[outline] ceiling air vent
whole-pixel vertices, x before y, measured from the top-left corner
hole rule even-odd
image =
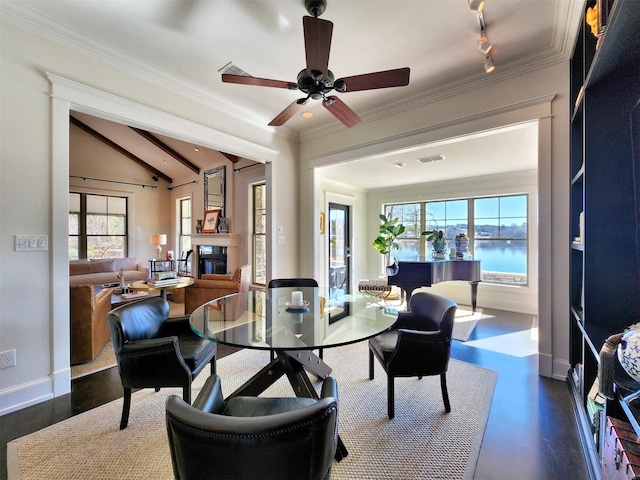
[[[251,75],[237,66],[235,65],[231,62],[229,62],[217,71],[223,74],[227,74],[243,76],[251,77],[253,75]]]
[[[418,158],[417,160],[423,163],[425,163],[437,161],[445,159],[444,155],[440,154],[436,154],[438,155],[432,155],[424,157]]]

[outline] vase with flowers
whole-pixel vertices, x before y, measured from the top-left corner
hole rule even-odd
[[[460,233],[455,236],[456,258],[459,259],[463,259],[468,252],[469,239],[465,233]]]
[[[444,231],[439,229],[437,223],[434,218],[433,224],[436,226],[433,229],[422,232],[421,235],[425,235],[428,242],[431,242],[433,251],[431,256],[435,259],[442,259],[446,258],[447,250],[447,242],[444,236]]]

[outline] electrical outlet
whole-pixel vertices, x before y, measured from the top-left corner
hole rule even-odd
[[[0,369],[3,369],[16,366],[16,351],[17,350],[13,349],[8,351],[0,352]]]

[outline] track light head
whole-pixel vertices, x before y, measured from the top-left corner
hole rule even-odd
[[[494,71],[495,70],[495,66],[490,55],[486,55],[486,59],[484,64],[484,68],[486,73],[490,73]]]
[[[157,182],[158,180],[159,182],[159,177],[157,175],[153,175],[152,177],[153,181]]]
[[[478,13],[480,13],[484,10],[485,0],[468,0],[469,9]]]
[[[483,36],[478,42],[478,47],[481,53],[485,54],[485,55],[489,53],[491,50],[493,46],[488,40],[486,36]]]

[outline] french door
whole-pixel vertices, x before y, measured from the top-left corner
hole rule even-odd
[[[349,225],[350,207],[347,205],[329,203],[329,213],[328,217],[329,221],[328,231],[329,249],[329,294],[332,299],[350,290],[350,238]]]

